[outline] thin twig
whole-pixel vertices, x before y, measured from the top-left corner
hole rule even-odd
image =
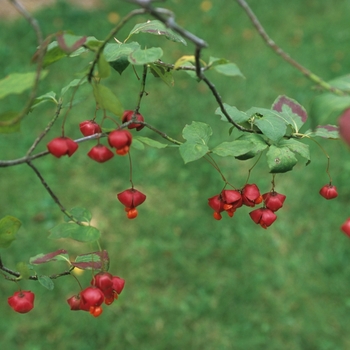
[[[239,5],[243,8],[254,26],[267,45],[277,54],[283,58],[287,62],[298,70],[309,79],[326,90],[334,93],[338,95],[346,95],[346,92],[338,88],[333,86],[326,82],[320,77],[315,74],[306,68],[298,62],[292,58],[280,47],[271,39],[250,7],[245,0],[236,0]]]

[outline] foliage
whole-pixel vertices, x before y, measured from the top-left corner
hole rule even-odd
[[[306,120],[303,107],[292,98],[281,95],[271,105],[271,109],[251,107],[243,109],[243,108],[230,107],[228,103],[224,105],[228,115],[236,124],[243,124],[244,130],[241,137],[236,125],[232,128],[232,122],[227,118],[220,108],[216,112],[224,119],[221,123],[223,128],[226,130],[229,123],[231,136],[222,134],[220,138],[215,137],[215,133],[212,135],[216,125],[210,125],[212,120],[214,124],[219,122],[211,117],[204,123],[200,118],[193,120],[184,120],[182,135],[185,141],[179,140],[180,133],[167,128],[167,122],[156,129],[153,124],[149,124],[151,128],[161,131],[163,137],[166,134],[166,143],[155,140],[156,134],[148,133],[149,137],[138,136],[137,139],[141,142],[146,145],[144,153],[149,151],[153,144],[159,144],[166,149],[161,153],[168,152],[172,152],[173,148],[178,148],[185,163],[190,163],[208,155],[223,157],[222,164],[230,164],[232,161],[232,157],[236,157],[237,166],[246,169],[245,162],[241,164],[239,158],[253,158],[252,165],[262,152],[266,157],[268,169],[264,172],[281,173],[292,170],[301,156],[304,164],[311,160],[315,162],[315,156],[309,152],[309,143],[304,140],[321,136],[321,137],[338,138],[335,129],[327,127],[317,128],[318,132],[312,129],[301,132],[302,127]],[[118,55],[107,58],[101,55],[96,62],[96,71],[93,73],[106,80],[112,71],[106,68],[105,62],[114,62],[118,70],[111,65],[118,73],[127,74],[126,69],[131,69],[132,65],[138,66],[140,62],[152,65],[151,68],[158,73],[164,82],[174,81],[176,87],[177,81],[176,74],[181,72],[163,71],[163,67],[152,62],[144,62],[152,58],[152,60],[160,54],[160,50],[153,50],[151,51],[139,49],[139,54],[128,56],[128,64],[122,72],[120,66],[110,59],[120,55],[119,53],[120,44],[114,44],[119,46],[119,48],[115,47],[110,51],[116,51]],[[117,116],[121,116],[122,110],[120,100],[114,92],[110,84],[103,85],[99,83],[97,84],[92,84],[92,89],[84,91],[90,100],[93,96],[100,108],[105,109]],[[70,83],[66,81],[57,91],[61,89],[65,92],[58,95],[58,92],[49,95],[45,92],[36,99],[41,102],[46,101],[45,96],[50,96],[47,101],[53,102],[58,106],[60,102],[59,99],[64,96],[68,89],[62,88],[62,86],[70,86],[74,92],[77,86],[79,90],[83,87],[80,83],[84,82],[84,87],[88,82],[89,78],[83,81],[79,78]],[[73,93],[65,103],[72,108],[68,116],[67,120],[71,119],[72,112],[79,106],[79,100],[76,93]],[[82,221],[83,219],[74,210],[67,211],[71,221]],[[80,56],[93,53],[92,58],[96,55],[95,46],[91,53],[90,49],[77,55],[74,59],[78,59]],[[79,226],[71,222],[72,223],[63,223],[58,226],[66,225],[68,229],[73,225],[79,229],[86,226]],[[294,113],[291,104],[298,107],[293,108],[304,112],[302,114]],[[35,108],[42,108],[41,106],[31,105],[32,113],[35,113]],[[210,59],[207,64],[203,59],[202,63],[204,68],[210,65]],[[245,179],[244,170],[240,174],[243,184]],[[62,236],[57,237],[67,237],[68,231],[63,230]],[[146,98],[143,97],[141,107],[147,104]],[[80,40],[81,36],[77,40],[66,46],[70,47]],[[246,223],[252,231],[253,227],[251,221]],[[112,127],[104,128],[104,132],[109,133]],[[87,138],[79,142],[90,142],[91,138]],[[172,137],[167,136],[167,135],[173,133],[179,135]],[[221,158],[215,158],[215,162],[221,162]],[[147,123],[151,123],[152,119],[149,120],[145,114]],[[255,170],[253,168],[252,177],[254,179]],[[309,168],[305,168],[302,172],[306,173]],[[97,237],[94,236],[90,241],[95,241]],[[190,72],[194,73],[195,69],[191,68]],[[281,161],[275,164],[278,157]],[[141,93],[145,88],[141,86]],[[286,192],[288,199],[290,198],[288,192]],[[69,186],[68,179],[65,185]],[[55,64],[61,63],[59,59]],[[183,69],[187,71],[188,65]],[[89,222],[92,218],[84,220]],[[152,77],[147,77],[148,82]],[[165,75],[171,73],[171,77]],[[75,123],[79,122],[75,117]],[[70,163],[64,163],[66,167]],[[266,176],[263,177],[267,183]],[[204,200],[198,197],[197,200]],[[240,220],[237,217],[233,220]],[[164,28],[160,28],[161,33]],[[90,73],[85,70],[85,74]],[[95,79],[93,75],[91,81]],[[141,73],[145,72],[142,68]],[[63,60],[65,56],[61,55]],[[145,91],[149,92],[147,87]],[[211,113],[214,114],[214,108]],[[78,154],[72,156],[75,158]],[[221,189],[219,184],[217,188]],[[170,146],[171,142],[174,146]],[[150,194],[147,198],[151,198]],[[48,253],[44,252],[44,256]],[[50,48],[48,52],[50,55]],[[257,171],[256,174],[261,173]]]

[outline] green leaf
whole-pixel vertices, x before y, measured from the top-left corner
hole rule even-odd
[[[228,76],[233,76],[231,77],[239,76],[243,78],[245,78],[244,76],[236,64],[232,63],[224,63],[226,64],[222,64],[214,66],[214,70],[221,74]]]
[[[89,223],[91,221],[92,217],[92,215],[90,211],[85,208],[81,207],[73,207],[69,212],[76,220],[81,222],[85,222]],[[71,221],[71,219],[65,215],[63,219],[67,222]]]
[[[200,144],[207,144],[212,134],[212,130],[210,126],[206,123],[198,122],[193,121],[190,125],[186,125],[183,130],[182,134],[184,139],[188,141],[196,142]]]
[[[87,82],[87,78],[85,77],[81,79],[75,79],[72,81],[66,86],[61,89],[61,96],[62,96],[72,87],[74,87],[82,85],[86,83]]]
[[[279,112],[267,109],[254,107],[249,109],[246,113],[254,118],[253,124],[257,126],[264,135],[274,142],[278,142],[286,133],[288,123],[285,118],[280,115]]]
[[[187,163],[198,159],[204,156],[209,150],[207,144],[212,134],[212,130],[209,125],[201,122],[192,122],[192,125],[186,125],[182,132],[183,136],[187,141],[179,146],[179,150],[182,157],[185,163]]]
[[[265,150],[268,146],[262,137],[263,136],[261,136],[257,134],[252,133],[248,134],[244,134],[240,136],[237,140],[246,141],[250,141],[253,145],[253,147],[246,153],[236,157],[237,159],[241,160],[245,160],[250,159],[254,157],[258,154]]]
[[[131,147],[138,150],[144,150],[145,148],[144,144],[138,140],[134,137],[132,141]]]
[[[298,141],[294,139],[290,139],[288,140],[281,140],[278,145],[278,146],[287,147],[293,152],[299,155],[307,160],[307,164],[311,163],[310,162],[310,156],[309,145],[306,144],[302,142]]]
[[[6,134],[8,133],[12,133],[20,131],[20,121],[18,121],[14,123],[9,125],[0,126],[0,133]],[[0,114],[0,121],[3,122],[9,122],[15,119],[16,119],[20,112],[10,111],[8,111]]]
[[[229,142],[224,142],[220,144],[213,149],[212,148],[212,152],[222,157],[230,156],[234,156],[234,157],[242,155],[248,153],[253,147],[254,149],[254,144],[248,141],[240,140],[237,140]]]
[[[15,73],[11,74],[0,80],[0,99],[12,94],[19,94],[32,87],[34,83],[34,80],[36,76],[36,72],[30,72],[26,73]],[[39,79],[44,79],[48,72],[43,70]]]
[[[98,61],[98,70],[99,78],[106,78],[110,75],[111,71],[111,68],[105,57],[102,52],[102,54],[100,54]]]
[[[239,111],[236,107],[228,105],[229,104],[224,103],[225,110],[226,110],[229,115],[233,120],[234,121],[239,124],[245,122],[249,120],[251,116],[245,113],[246,112]],[[220,108],[221,107],[218,107],[215,112],[215,114],[220,115],[222,120],[227,122],[228,121],[226,117],[222,112]]]
[[[184,161],[186,163],[197,160],[203,157],[209,150],[208,146],[203,144],[199,144],[194,142],[186,142],[183,144],[181,144],[179,148],[180,154]]]
[[[0,248],[8,248],[11,244],[16,238],[15,236],[17,233],[21,225],[21,221],[16,218],[11,216],[4,216],[0,221]]]
[[[45,254],[42,253],[30,258],[29,260],[30,264],[40,264],[47,263],[47,262],[60,260],[69,261],[69,257],[66,250],[62,249],[61,249],[54,252],[52,252]]]
[[[124,110],[123,109],[121,104],[119,100],[109,88],[101,84],[93,84],[93,92],[97,103],[101,109],[105,109],[113,113],[117,116],[121,116],[122,115]]]
[[[174,86],[174,80],[173,75],[171,71],[169,71],[163,67],[159,66],[155,64],[150,64],[150,68],[151,72],[155,77],[159,78],[170,87]]]
[[[54,284],[50,277],[43,275],[38,275],[38,281],[41,285],[49,290],[53,290],[54,288]]]
[[[338,139],[340,138],[339,131],[338,127],[334,125],[318,125],[314,131],[308,130],[305,134],[312,137],[320,137],[328,139]]]
[[[297,158],[295,156],[294,152],[289,149],[290,148],[285,146],[279,147],[271,145],[267,153],[266,154],[268,166],[271,173],[283,173],[291,170],[297,162]]]
[[[81,242],[94,242],[100,238],[100,234],[99,230],[91,226],[81,226],[74,223],[63,223],[56,226],[50,230],[49,238],[53,239],[68,238]]]
[[[146,50],[138,49],[136,50],[131,53],[128,58],[129,62],[133,64],[134,65],[143,65],[147,64],[152,63],[160,59],[163,55],[163,50],[160,48],[151,48],[149,49],[144,49]]]
[[[161,149],[167,147],[168,145],[149,138],[147,137],[137,136],[133,138],[133,143],[135,139],[149,146],[154,148]]]
[[[125,41],[127,41],[132,35],[140,33],[146,33],[156,35],[164,36],[169,40],[176,42],[179,42],[185,45],[187,45],[186,41],[179,35],[166,26],[161,22],[157,20],[150,20],[145,23],[141,23],[134,26],[134,27],[129,34]]]
[[[49,92],[36,98],[33,102],[31,106],[30,111],[34,110],[33,109],[46,102],[52,102],[57,105],[56,94],[56,93],[52,91],[50,92]]]

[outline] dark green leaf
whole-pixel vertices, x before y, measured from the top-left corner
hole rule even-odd
[[[4,216],[0,221],[0,248],[8,248],[11,244],[16,238],[15,236],[17,233],[21,225],[21,223],[17,218],[10,216]]]
[[[271,173],[283,173],[292,170],[294,166],[297,162],[297,158],[296,158],[294,153],[287,147],[279,147],[271,145],[267,153],[266,154],[268,166]]]
[[[130,64],[127,57],[122,57],[112,62],[110,62],[111,67],[115,70],[121,75],[123,72],[129,65]]]

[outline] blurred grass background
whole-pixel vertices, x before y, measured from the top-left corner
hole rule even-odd
[[[176,149],[132,151],[135,186],[148,195],[136,220],[127,220],[115,194],[129,187],[127,158],[117,157],[105,164],[97,164],[84,155],[91,147],[91,143],[83,143],[72,159],[45,157],[34,162],[66,207],[83,206],[92,211],[95,225],[103,231],[102,246],[108,250],[111,258],[111,272],[126,279],[126,287],[118,300],[96,319],[84,312],[71,312],[65,300],[80,289],[72,277],[55,281],[56,288],[51,292],[30,281],[21,282],[22,289],[32,289],[36,294],[35,309],[25,316],[14,313],[7,305],[7,298],[18,288],[12,283],[0,283],[2,297],[0,326],[1,344],[4,349],[110,349],[350,349],[348,326],[350,321],[349,264],[350,242],[338,229],[349,215],[349,151],[339,142],[319,140],[331,157],[331,174],[340,194],[335,201],[325,201],[318,194],[319,188],[329,180],[325,173],[327,159],[316,145],[310,143],[312,162],[307,167],[301,162],[290,172],[277,177],[277,190],[287,195],[285,206],[278,214],[278,221],[266,231],[255,225],[249,217],[249,208],[241,208],[232,220],[225,216],[220,222],[214,220],[206,199],[221,191],[222,182],[218,173],[203,160],[184,165]],[[178,22],[207,41],[210,46],[203,53],[203,58],[224,57],[236,63],[245,75],[245,81],[210,74],[224,101],[243,110],[256,106],[268,108],[278,95],[284,94],[297,100],[308,109],[315,95],[311,83],[266,47],[239,6],[233,2],[172,0],[161,4],[175,11]],[[327,80],[350,72],[349,49],[350,31],[348,21],[350,0],[296,0],[292,2],[267,0],[250,0],[250,4],[267,31],[290,55]],[[4,264],[13,267],[39,253],[67,247],[72,255],[97,249],[87,245],[47,239],[49,229],[62,221],[62,215],[30,169],[23,165],[1,169],[0,194],[0,214],[17,216],[23,223],[16,242],[2,254]],[[175,77],[175,85],[172,89],[150,76],[141,110],[147,121],[176,138],[181,138],[181,129],[193,120],[210,123],[214,131],[211,146],[228,139],[228,127],[215,116],[216,102],[205,86],[179,72]],[[45,34],[68,28],[78,35],[93,35],[102,40],[118,19],[135,7],[124,2],[105,0],[98,9],[87,11],[62,2],[38,12],[37,17]],[[12,72],[25,72],[33,69],[29,62],[35,47],[35,37],[25,21],[1,19],[0,24],[0,46],[1,78]],[[0,159],[13,159],[23,155],[54,113],[52,105],[38,108],[24,120],[20,134],[0,135]],[[63,60],[52,66],[40,89],[40,94],[53,90],[57,93],[83,69],[80,58]],[[121,77],[115,72],[107,81],[127,109],[135,108],[140,84],[129,68]],[[161,38],[139,34],[133,40],[164,47],[164,61],[173,62],[182,55],[193,53],[193,46],[184,47]],[[244,184],[248,170],[253,163],[218,158],[217,162],[229,180],[238,187]],[[68,119],[67,134],[74,138],[80,137],[78,123],[93,117],[94,107],[90,98],[73,109]],[[260,162],[251,175],[251,182],[257,183],[263,193],[269,190],[271,178],[264,162]],[[2,101],[0,111],[21,107],[27,95],[23,94]],[[149,18],[143,15],[122,30],[118,39],[123,40],[135,23],[144,21]],[[47,141],[59,134],[60,125],[56,125],[37,150],[43,150]],[[86,272],[79,278],[84,286],[90,282],[91,273]],[[47,267],[53,273],[66,267],[53,264]],[[145,128],[140,135],[158,138]]]

